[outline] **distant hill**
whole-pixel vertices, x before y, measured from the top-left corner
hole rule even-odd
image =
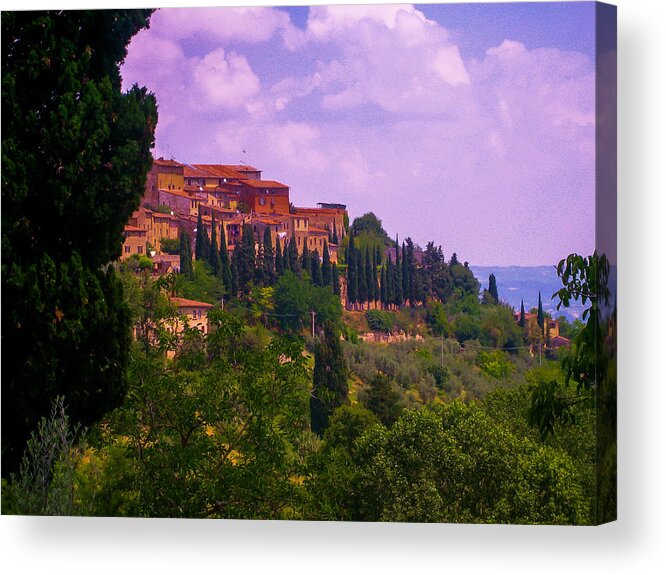
[[[551,300],[551,296],[563,286],[554,266],[537,266],[533,267],[513,266],[470,266],[475,276],[481,284],[481,289],[487,289],[489,275],[494,272],[497,282],[499,299],[506,302],[519,311],[522,298],[526,311],[538,305],[538,295],[541,291],[543,309],[554,317],[563,315],[571,321],[581,318],[584,307],[580,302],[572,302],[569,308],[556,309],[558,298]]]

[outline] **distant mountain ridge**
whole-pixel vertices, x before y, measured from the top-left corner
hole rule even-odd
[[[481,284],[481,290],[488,288],[488,279],[491,273],[496,276],[499,299],[511,305],[515,310],[520,310],[521,298],[524,302],[526,312],[537,306],[539,293],[541,292],[543,310],[555,318],[563,314],[568,320],[580,319],[585,306],[578,302],[572,301],[568,309],[563,307],[557,310],[557,298],[551,299],[552,295],[562,287],[561,281],[557,274],[555,266],[479,266],[469,265],[472,271]]]

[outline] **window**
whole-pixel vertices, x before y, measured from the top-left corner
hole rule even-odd
[[[266,199],[262,197],[260,197],[259,200],[259,205],[264,206],[266,203]]]
[[[143,246],[137,246],[137,252],[138,254],[142,254],[143,252]]]
[[[193,310],[192,315],[193,319],[197,320],[197,310]]]
[[[198,319],[201,319],[201,310],[198,310]]]
[[[127,244],[124,248],[125,253],[128,254],[131,252],[131,247],[128,245]]]

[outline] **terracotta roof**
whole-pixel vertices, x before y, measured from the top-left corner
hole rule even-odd
[[[227,165],[224,167],[227,167],[236,171],[241,172],[258,172],[263,171],[256,168],[255,167],[248,165]]]
[[[170,297],[171,301],[175,303],[179,308],[186,307],[198,307],[211,308],[212,304],[187,299],[178,297]]]
[[[251,219],[254,221],[258,221],[270,225],[280,224],[289,219],[289,216],[281,215],[271,215],[267,216],[255,216]]]
[[[310,233],[319,234],[323,234],[328,235],[329,232],[325,229],[310,225],[309,227],[309,231]]]
[[[130,225],[125,225],[124,227],[124,231],[139,232],[143,232],[145,235],[146,231],[146,230],[142,228]]]
[[[158,212],[152,212],[152,215],[153,219],[167,219],[175,221],[179,221],[179,217],[175,215]]]
[[[162,193],[183,197],[193,200],[201,201],[205,201],[205,199],[196,196],[191,194],[184,191],[176,190],[168,190],[160,189],[159,192]]]
[[[235,170],[232,166],[215,164],[193,164],[193,167],[199,170],[206,172],[216,178],[241,179],[246,179],[245,175]]]
[[[184,167],[184,174],[183,174],[185,178],[191,177],[202,178],[213,178],[217,177],[205,170],[199,168],[195,166],[185,164]]]
[[[153,164],[164,166],[179,167],[183,165],[173,160],[166,160],[163,158],[153,159]]]
[[[337,215],[339,214],[339,210],[331,208],[318,208],[298,207],[294,207],[294,213],[324,214]]]
[[[276,181],[268,180],[246,180],[242,182],[246,186],[257,188],[286,188],[290,187],[285,184]]]

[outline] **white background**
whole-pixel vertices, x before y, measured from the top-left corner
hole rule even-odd
[[[0,517],[0,565],[9,573],[194,573],[202,571],[293,573],[386,573],[458,571],[465,573],[665,573],[666,565],[662,522],[665,518],[664,419],[664,311],[666,287],[664,280],[664,166],[666,162],[666,81],[666,48],[663,3],[640,0],[618,0],[619,124],[619,307],[619,521],[599,528],[305,523],[173,520],[146,520]],[[222,4],[225,2],[157,2],[159,6]],[[138,5],[134,2],[105,2],[101,6]],[[3,1],[2,9],[25,7]],[[66,1],[57,7],[83,7]],[[30,3],[32,9],[49,6]],[[292,0],[287,4],[308,4]]]

